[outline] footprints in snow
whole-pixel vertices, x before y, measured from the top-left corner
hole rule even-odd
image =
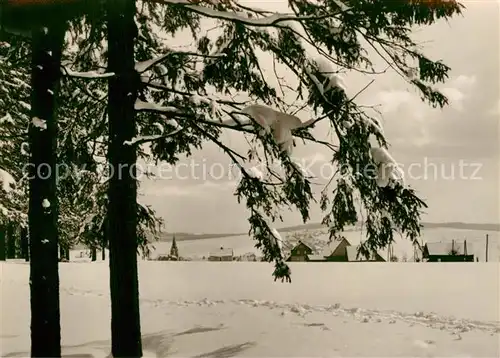
[[[362,323],[380,323],[395,324],[402,321],[410,326],[420,325],[426,327],[447,331],[456,336],[459,341],[461,338],[461,334],[472,331],[479,331],[493,335],[500,333],[500,323],[494,322],[485,322],[442,316],[432,313],[417,312],[413,314],[394,311],[386,311],[370,310],[358,308],[344,308],[340,304],[328,305],[318,305],[298,304],[280,303],[271,301],[243,299],[239,300],[212,300],[204,299],[199,301],[189,301],[141,300],[141,304],[152,304],[157,307],[160,306],[169,306],[188,307],[193,305],[210,307],[222,304],[230,304],[243,305],[251,307],[265,307],[272,310],[280,310],[280,316],[285,316],[291,314],[304,318],[310,313],[316,312],[320,312],[343,318],[353,318]],[[321,327],[321,324],[315,324],[310,327]]]
[[[157,307],[169,306],[186,307],[192,306],[205,307],[210,307],[225,304],[233,304],[254,307],[264,307],[274,310],[281,310],[280,316],[285,316],[289,314],[294,314],[300,317],[305,318],[309,313],[316,312],[322,312],[336,316],[341,317],[354,319],[362,323],[382,323],[395,324],[399,321],[407,324],[411,326],[420,325],[435,329],[447,331],[456,336],[458,340],[462,339],[461,334],[471,331],[480,331],[494,335],[500,334],[500,323],[496,322],[485,322],[441,316],[431,313],[417,312],[413,314],[394,311],[384,311],[370,310],[358,308],[344,308],[340,304],[326,305],[293,304],[262,300],[241,299],[239,300],[209,300],[206,298],[196,301],[172,301],[159,299],[155,300],[141,298],[141,305]],[[109,297],[109,294],[92,291],[81,290],[74,287],[60,289],[71,295],[102,297]],[[314,324],[309,327],[323,327],[319,324]]]

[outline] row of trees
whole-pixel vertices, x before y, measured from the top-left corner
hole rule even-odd
[[[58,247],[80,241],[93,247],[109,245],[112,351],[114,357],[142,357],[137,268],[137,247],[147,247],[147,231],[156,232],[159,222],[153,211],[137,202],[136,162],[138,158],[174,163],[212,141],[242,170],[242,178],[235,193],[239,201],[244,200],[249,212],[250,232],[267,261],[275,263],[274,277],[289,280],[291,271],[284,261],[279,235],[272,226],[284,208],[299,210],[305,223],[309,218],[309,204],[313,197],[310,180],[290,156],[294,139],[320,144],[332,151],[332,159],[342,170],[333,186],[324,188],[320,200],[332,238],[340,236],[345,225],[355,224],[362,213],[368,237],[360,249],[365,256],[391,243],[396,231],[418,244],[419,220],[424,204],[416,194],[393,176],[385,182],[360,175],[359,168],[376,163],[384,174],[387,166],[387,143],[379,124],[340,84],[338,73],[347,70],[373,75],[381,74],[373,57],[378,56],[434,106],[445,106],[447,99],[432,86],[445,80],[450,68],[425,56],[411,38],[412,26],[428,25],[461,12],[462,6],[454,1],[317,0],[288,0],[289,14],[278,14],[245,6],[233,0],[120,0],[59,2],[55,0],[17,8],[15,0],[10,0],[1,19],[27,19],[7,24],[12,33],[31,33],[30,41],[12,34],[5,38],[0,50],[1,168],[14,178],[17,186],[1,189],[2,222],[12,221],[29,227],[31,271],[32,357],[61,356],[59,304]],[[252,148],[248,153],[238,152],[220,138],[223,130],[237,131],[249,137]],[[337,144],[316,139],[309,130],[321,121],[329,123]],[[269,168],[267,177],[245,168],[257,159],[265,163],[281,162],[281,170]],[[167,37],[190,36],[193,43],[190,49],[172,48]],[[316,117],[302,124],[291,112],[307,106]],[[206,24],[219,26],[216,36],[201,29]],[[68,175],[54,175],[59,164],[70,170]],[[270,57],[274,68],[263,66]],[[311,58],[311,49],[319,55],[319,60]],[[113,175],[105,174],[108,167],[113,167]],[[377,145],[370,144],[370,137],[376,138]]]

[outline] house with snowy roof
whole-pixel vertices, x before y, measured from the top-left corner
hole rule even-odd
[[[323,261],[330,262],[385,262],[385,261],[380,253],[372,253],[368,259],[362,255],[358,255],[358,250],[359,246],[355,246],[350,243],[346,238],[341,238],[343,239],[331,241],[324,249],[320,256],[323,257]]]
[[[463,244],[452,240],[452,242],[434,242],[426,243],[423,248],[422,253],[422,257],[424,262],[474,262],[474,254],[470,252],[472,252],[472,248],[470,244],[468,245],[466,240],[464,240]]]
[[[312,255],[313,254],[313,250],[311,247],[299,240],[297,244],[291,249],[290,254],[286,260],[288,262],[294,261],[297,262],[297,261],[301,262],[308,261],[308,255]]]
[[[346,248],[351,246],[350,242],[345,238],[340,239],[342,240],[333,240],[326,245],[321,254],[323,256],[325,261],[336,262],[343,262],[347,261],[347,255]]]
[[[209,261],[233,261],[234,253],[233,249],[228,248],[220,247],[220,249],[209,253],[208,260]]]

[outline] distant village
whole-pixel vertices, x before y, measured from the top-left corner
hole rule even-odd
[[[386,253],[377,252],[373,253],[367,258],[359,253],[359,246],[353,245],[344,237],[339,240],[335,240],[325,245],[320,245],[316,242],[309,243],[302,240],[296,240],[286,251],[286,262],[401,262],[474,262],[478,260],[473,253],[471,246],[466,240],[459,242],[455,240],[451,242],[435,242],[425,243],[420,249],[415,247],[413,257],[409,258],[405,257],[397,257],[390,246]],[[165,261],[202,261],[229,262],[233,261],[256,262],[262,261],[263,258],[252,252],[246,253],[242,255],[235,255],[234,249],[225,247],[219,247],[201,257],[183,257],[179,253],[176,241],[174,236],[172,246],[169,254],[158,255],[154,260]]]

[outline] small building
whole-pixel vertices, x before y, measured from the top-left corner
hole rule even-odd
[[[350,246],[346,247],[346,252],[347,260],[345,261],[352,262],[386,262],[386,261],[378,252],[372,253],[371,253],[369,258],[367,259],[364,255],[360,254],[358,254],[358,247],[354,246]]]
[[[312,255],[314,253],[313,252],[312,248],[305,244],[301,241],[299,240],[297,244],[292,248],[289,257],[285,260],[288,262],[295,261],[302,261],[300,262],[308,261],[308,255]]]
[[[341,240],[334,240],[327,245],[323,250],[321,255],[324,257],[325,261],[336,262],[343,262],[347,261],[347,253],[346,249],[351,246],[348,240],[344,238]]]
[[[446,243],[440,242],[426,243],[423,248],[422,257],[424,262],[474,262],[474,254],[470,254],[471,246],[467,244],[466,240],[462,243],[464,244],[458,243],[454,240],[451,242]]]
[[[238,260],[241,261],[252,262],[256,262],[257,260],[257,256],[255,253],[249,252],[251,253],[246,253],[238,257]]]
[[[210,252],[208,257],[208,261],[233,261],[234,253],[232,249],[226,249],[222,247],[218,251]]]

